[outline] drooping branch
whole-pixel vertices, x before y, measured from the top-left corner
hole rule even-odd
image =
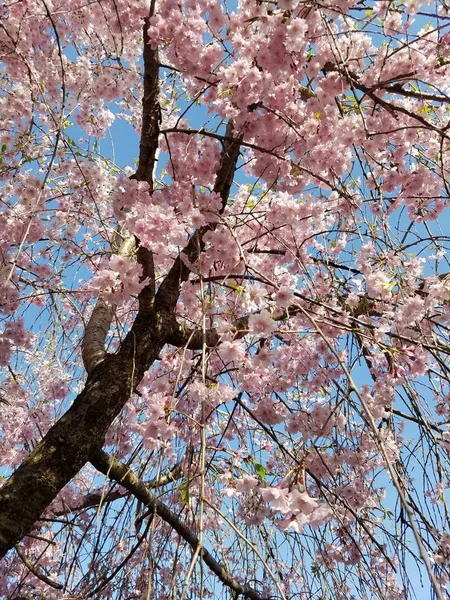
[[[110,503],[126,497],[130,495],[130,491],[115,490],[111,490],[105,493],[102,489],[85,495],[76,505],[72,506],[69,504],[60,509],[52,510],[51,514],[56,517],[60,517],[92,508],[106,503]],[[158,478],[143,482],[145,486],[148,490],[163,487],[172,482],[176,481],[182,477],[182,469],[179,462],[171,471]]]
[[[22,561],[31,573],[37,578],[46,584],[53,588],[58,590],[63,589],[63,585],[59,583],[54,581],[50,578],[44,573],[35,565],[28,559],[19,546],[16,546],[15,549],[18,555]]]
[[[105,452],[100,450],[91,460],[91,464],[98,470],[124,487],[149,509],[153,509],[155,513],[176,531],[180,537],[188,543],[194,551],[198,549],[200,543],[198,538],[181,520],[178,516],[152,494],[148,490],[144,483],[125,465]],[[201,548],[200,555],[204,562],[219,579],[222,583],[239,595],[252,600],[262,600],[261,595],[251,587],[242,584],[227,571],[224,566],[215,559],[205,548]]]

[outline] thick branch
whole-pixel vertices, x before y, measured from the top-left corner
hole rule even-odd
[[[206,232],[215,229],[216,224],[212,223],[200,228],[193,236],[176,260],[162,283],[156,296],[155,306],[162,306],[166,309],[171,311],[175,308],[179,293],[180,284],[187,280],[191,271],[184,260],[192,264],[197,260],[204,247],[203,238]],[[228,122],[225,134],[222,140],[221,162],[216,177],[214,192],[220,195],[222,202],[220,213],[224,211],[227,203],[239,155],[242,138],[234,136],[233,123]]]
[[[89,321],[86,326],[81,344],[82,358],[85,369],[88,374],[103,360],[106,354],[105,342],[115,311],[114,305],[106,303],[102,298],[98,298]]]
[[[152,49],[148,33],[149,18],[145,18],[143,33],[144,48],[143,53],[144,67],[142,109],[142,121],[138,167],[137,172],[131,177],[137,180],[148,182],[151,193],[153,190],[157,159],[161,117],[161,111],[159,101],[159,62],[157,49]],[[139,293],[139,314],[149,314],[153,308],[155,289],[155,277],[152,251],[140,245],[137,255],[137,259],[143,270],[142,279],[149,278],[149,284]],[[153,12],[153,4],[149,13]]]
[[[103,299],[99,298],[96,303],[90,319],[86,326],[81,345],[83,364],[88,374],[104,359],[106,354],[105,343],[109,328],[115,313],[115,305],[106,303]],[[119,248],[117,253],[121,256],[130,258],[135,253],[136,247],[136,241],[134,235],[123,241]]]
[[[110,456],[105,451],[101,451],[92,458],[91,462],[95,468],[124,487],[148,508],[152,510],[168,524],[192,547],[194,551],[198,549],[200,542],[196,535],[182,522],[178,516],[152,494],[148,490],[143,482],[126,466],[116,459]],[[200,556],[205,563],[221,581],[225,585],[235,592],[235,593],[251,600],[262,600],[260,594],[247,585],[241,584],[203,547],[200,551]]]
[[[144,49],[143,53],[144,65],[144,86],[142,102],[142,124],[138,168],[133,178],[139,181],[146,181],[153,190],[153,174],[157,152],[160,122],[159,89],[159,67],[157,50],[151,48],[148,34],[149,18],[144,21],[143,31]],[[115,306],[109,305],[100,298],[96,304],[91,317],[86,327],[82,343],[82,357],[85,368],[88,374],[103,360],[106,354],[105,345],[105,340],[115,312]],[[141,313],[148,313],[152,310],[154,298],[154,278],[153,257],[150,250],[140,247],[137,251],[137,259],[143,270],[142,279],[148,278],[150,282],[141,292],[139,296],[139,309]],[[123,241],[118,251],[118,255],[130,257],[136,252],[137,241],[134,235]]]
[[[151,189],[153,189],[153,173],[158,144],[159,129],[161,118],[161,114],[159,102],[159,65],[157,49],[152,49],[148,33],[149,23],[149,18],[146,18],[144,23],[143,34],[144,49],[143,53],[144,67],[144,86],[142,102],[142,122],[138,168],[133,178],[139,181],[145,181],[149,184]]]
[[[167,339],[168,343],[177,347],[185,347],[191,350],[197,350],[202,348],[205,342],[208,348],[213,348],[219,344],[221,336],[214,327],[203,332],[201,329],[191,329],[184,327],[174,320],[172,323],[173,325]],[[231,326],[234,335],[234,339],[239,339],[245,336],[248,332],[248,316],[243,316],[235,321]]]
[[[148,314],[152,311],[154,303],[155,287],[155,272],[154,267],[153,252],[144,246],[140,246],[137,252],[137,261],[142,267],[142,276],[141,280],[148,279],[149,283],[142,289],[138,296],[139,306],[139,314]]]

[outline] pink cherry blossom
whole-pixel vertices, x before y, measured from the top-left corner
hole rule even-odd
[[[276,322],[272,319],[269,312],[265,308],[261,312],[251,315],[249,319],[249,329],[250,333],[257,334],[270,335],[277,330],[277,326]]]
[[[447,598],[450,590],[449,543],[450,438],[448,222],[450,154],[449,111],[450,51],[447,3],[338,0],[311,5],[295,0],[225,2],[206,0],[116,0],[112,2],[4,0],[1,6],[0,194],[0,596],[7,598],[197,598],[218,597],[407,600],[409,596]]]

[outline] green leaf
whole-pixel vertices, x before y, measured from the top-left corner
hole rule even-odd
[[[244,293],[245,289],[243,286],[239,285],[233,280],[232,279],[229,283],[230,287],[237,293],[240,295]]]
[[[420,114],[426,114],[430,113],[433,109],[433,107],[429,104],[419,108],[417,112]]]
[[[391,280],[391,281],[381,284],[380,287],[381,287],[386,290],[386,291],[391,292],[394,287],[396,286],[396,282]]]
[[[320,567],[316,565],[312,565],[311,570],[311,572],[320,578],[321,576],[321,574]]]
[[[187,481],[180,485],[180,494],[182,501],[187,505],[185,506],[190,507],[190,499],[189,482]]]
[[[265,484],[266,482],[266,471],[264,467],[264,466],[259,463],[255,462],[254,465],[255,470],[258,475],[262,480]]]

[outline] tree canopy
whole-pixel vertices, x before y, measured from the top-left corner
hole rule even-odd
[[[112,598],[127,600],[207,599],[315,600],[447,598],[450,588],[450,388],[449,170],[450,166],[450,7],[445,0],[107,0],[5,0],[0,7],[0,367],[0,557],[0,597],[12,600]]]

